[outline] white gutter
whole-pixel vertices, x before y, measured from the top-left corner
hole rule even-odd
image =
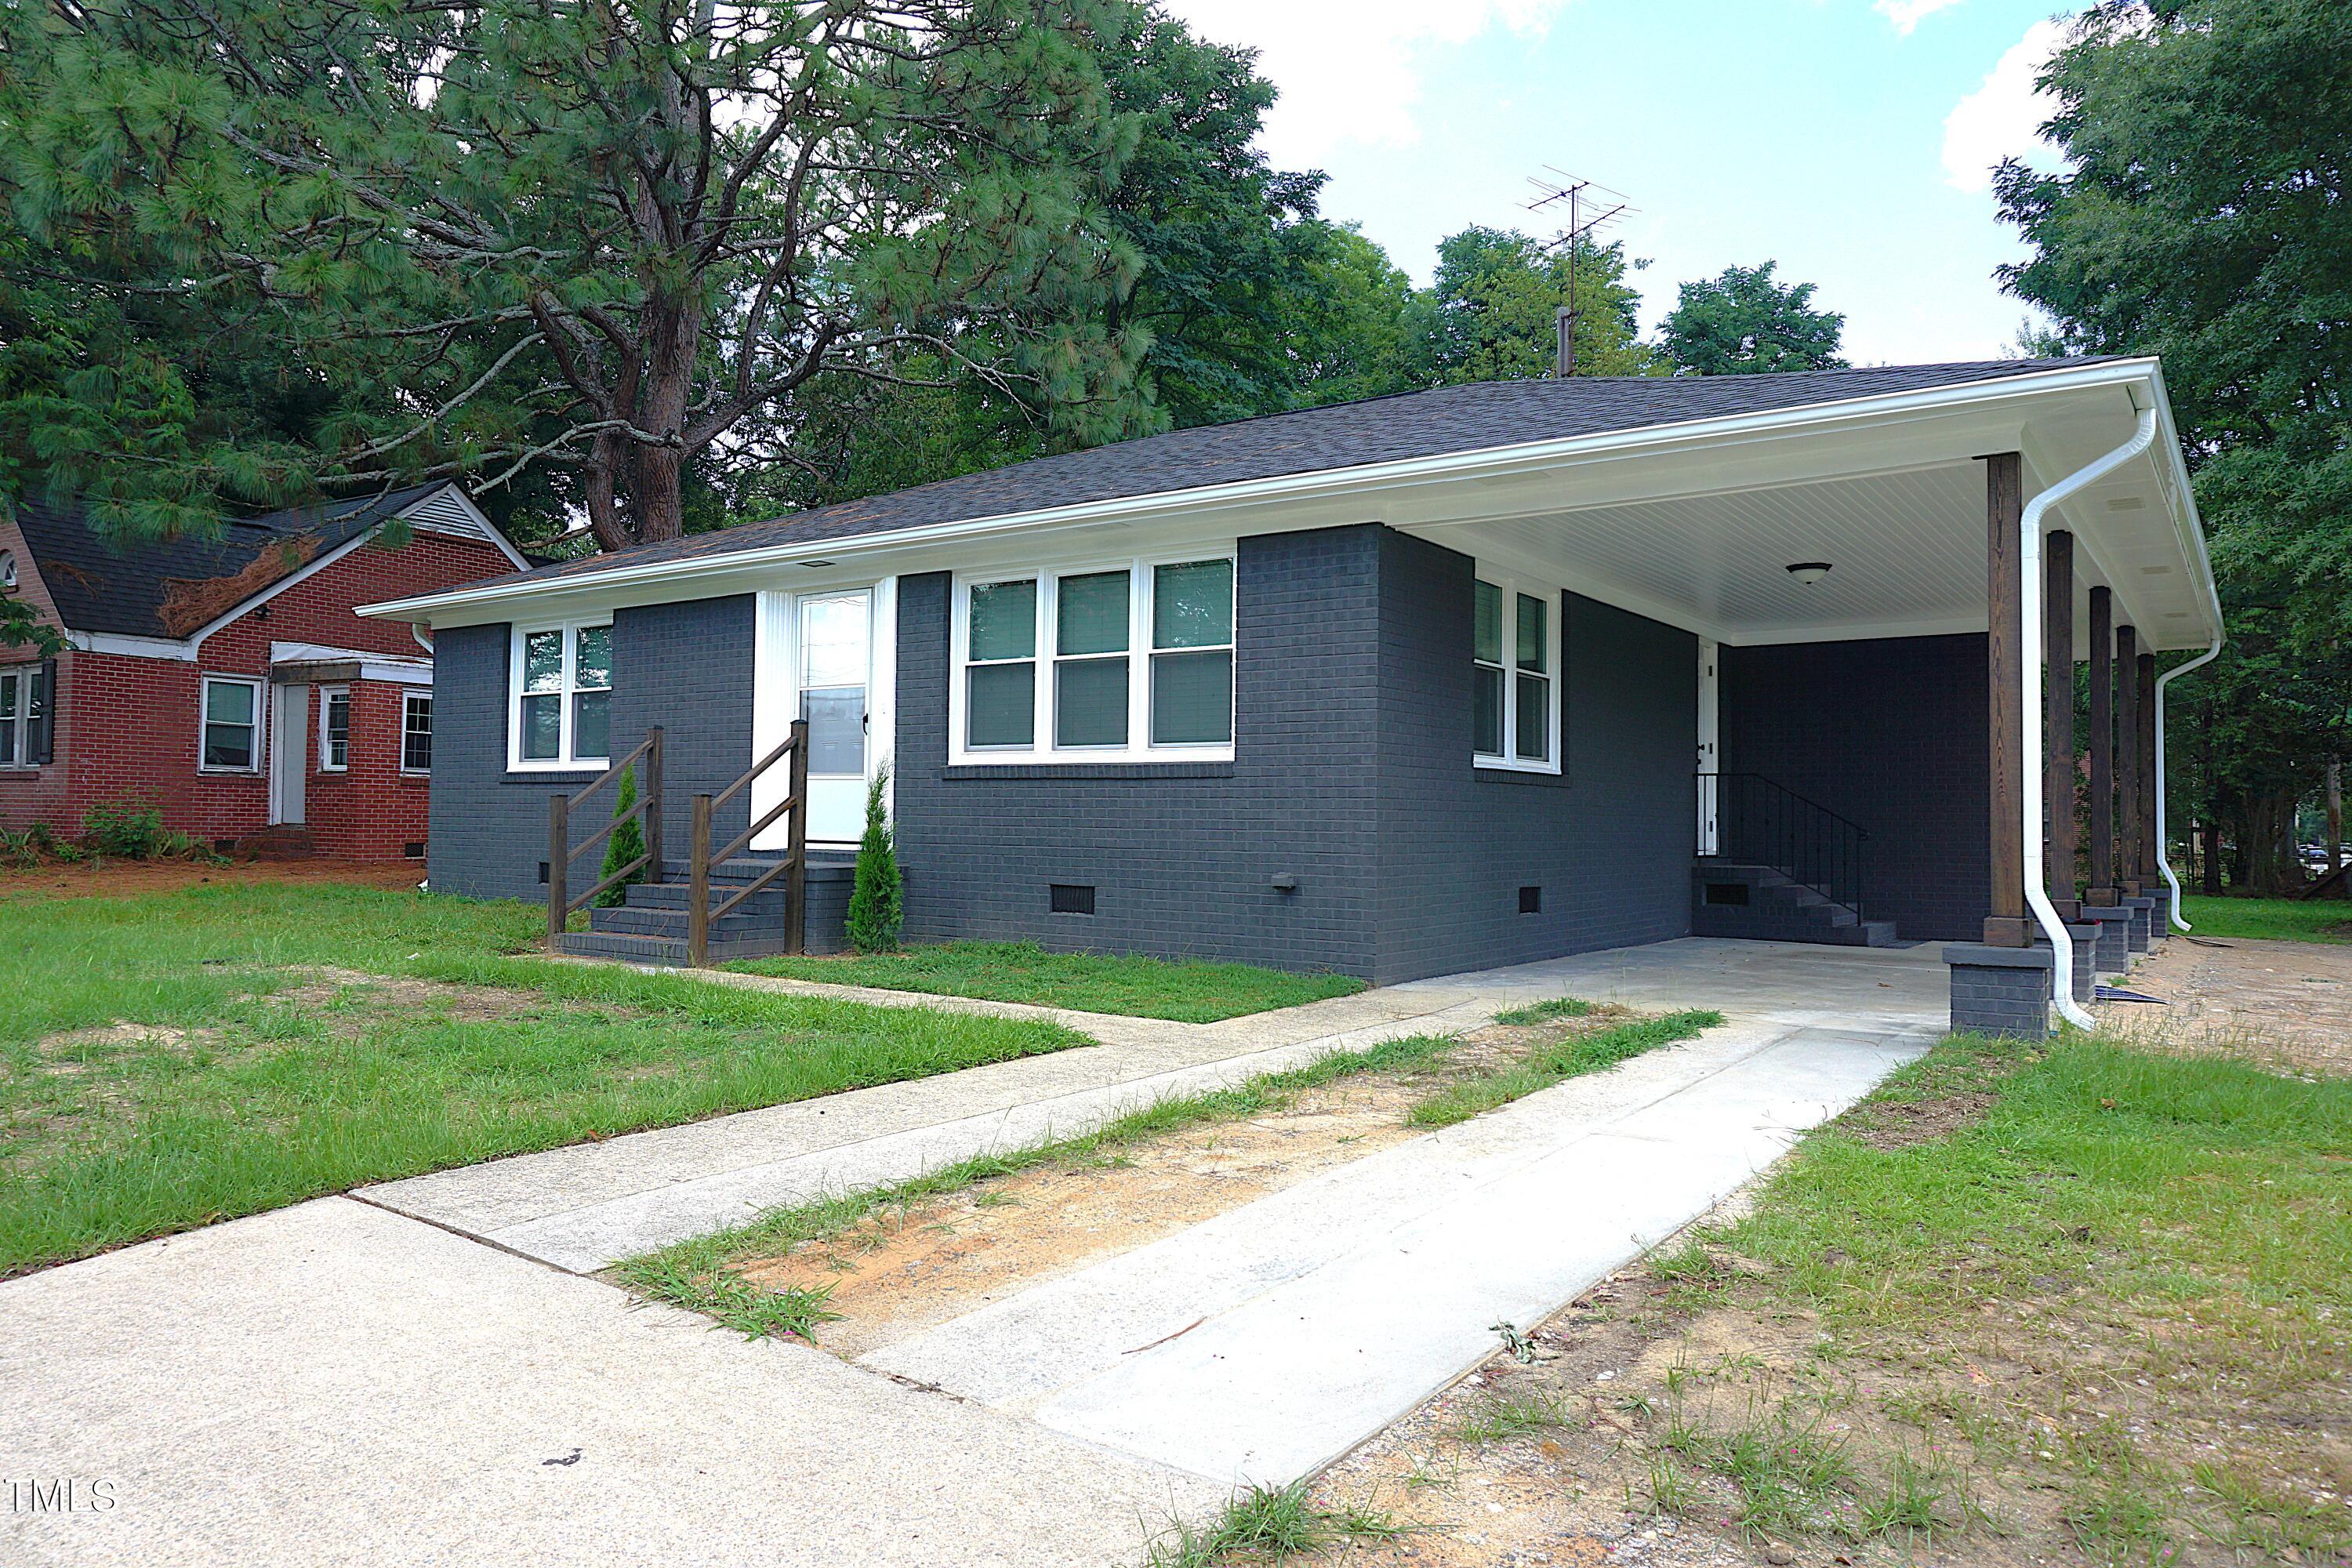
[[[2206,652],[2160,675],[2156,683],[2155,741],[2156,791],[2155,806],[2157,849],[2159,869],[2170,890],[2170,921],[2185,932],[2194,929],[2182,914],[2182,889],[2179,879],[2168,862],[2168,847],[2166,708],[2167,689],[2172,680],[2215,659],[2223,646],[2224,635],[2217,623],[2212,645]]]
[[[2055,391],[2150,384],[2157,362],[2142,357],[1864,397],[1311,471],[960,520],[835,539],[809,539],[562,576],[498,583],[357,606],[360,616],[412,618],[439,609],[488,604],[569,590],[616,588],[651,581],[691,579],[770,564],[1090,522],[1141,521],[1164,513],[1383,489],[1395,485],[1465,476],[1494,477],[1587,457],[1630,453],[1920,415]]]
[[[2023,510],[2020,531],[2021,692],[2024,873],[2026,899],[2053,950],[2053,995],[2058,1011],[2066,1021],[2086,1030],[2095,1028],[2095,1019],[2073,999],[2073,942],[2047,891],[2044,852],[2043,739],[2040,720],[2044,710],[2043,579],[2041,563],[2042,519],[2050,509],[2149,448],[2158,428],[2158,409],[2154,401],[2139,411],[2134,437],[2042,491]]]

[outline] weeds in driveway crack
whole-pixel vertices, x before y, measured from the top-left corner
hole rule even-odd
[[[1535,1049],[1517,1067],[1494,1075],[1453,1085],[1423,1101],[1412,1113],[1412,1125],[1432,1128],[1452,1125],[1576,1077],[1601,1071],[1649,1051],[1692,1037],[1724,1022],[1722,1014],[1710,1010],[1693,1010],[1625,1023]],[[1497,1021],[1514,1021],[1510,1014]]]
[[[1302,1479],[1282,1488],[1254,1487],[1232,1499],[1214,1523],[1198,1528],[1178,1520],[1149,1544],[1148,1568],[1211,1568],[1246,1553],[1255,1561],[1276,1563],[1349,1544],[1395,1541],[1404,1532],[1390,1515],[1363,1504],[1345,1504],[1334,1509],[1317,1508],[1308,1500],[1309,1481]]]

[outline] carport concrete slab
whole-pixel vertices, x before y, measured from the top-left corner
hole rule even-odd
[[[109,1480],[115,1506],[102,1512],[0,1514],[0,1561],[12,1564],[505,1564],[541,1563],[839,1564],[1097,1565],[1134,1561],[1150,1529],[1216,1507],[1223,1489],[854,1368],[806,1346],[743,1340],[693,1315],[655,1306],[347,1198],[328,1198],[0,1283],[0,1459],[10,1478]]]
[[[1393,993],[1433,992],[1502,996],[1501,1005],[1543,996],[1568,994],[1653,1009],[1706,1007],[1739,1016],[1769,1017],[1869,1030],[1942,1026],[1948,1018],[1949,973],[1937,944],[1877,949],[1704,938],[1686,938],[1426,980],[1391,988]]]

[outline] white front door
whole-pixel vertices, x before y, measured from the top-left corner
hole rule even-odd
[[[271,689],[269,766],[271,782],[269,819],[272,824],[301,825],[306,822],[305,789],[308,771],[310,688],[302,684],[279,684]]]
[[[813,841],[850,844],[862,837],[868,772],[868,692],[871,677],[871,592],[861,589],[801,597],[795,640],[800,717],[809,721],[809,812],[806,836]]]

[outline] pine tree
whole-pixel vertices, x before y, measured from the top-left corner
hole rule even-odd
[[[646,849],[639,817],[632,817],[619,824],[609,836],[600,879],[614,875],[624,867],[646,855]],[[616,819],[635,807],[638,795],[634,764],[624,772],[616,790],[614,811]],[[646,868],[641,868],[597,896],[594,903],[606,909],[625,904],[627,885],[645,880]]]
[[[894,836],[884,802],[888,775],[887,767],[879,770],[868,788],[865,828],[856,866],[854,886],[846,920],[846,933],[852,946],[862,954],[898,950],[903,923],[902,876],[896,859]]]

